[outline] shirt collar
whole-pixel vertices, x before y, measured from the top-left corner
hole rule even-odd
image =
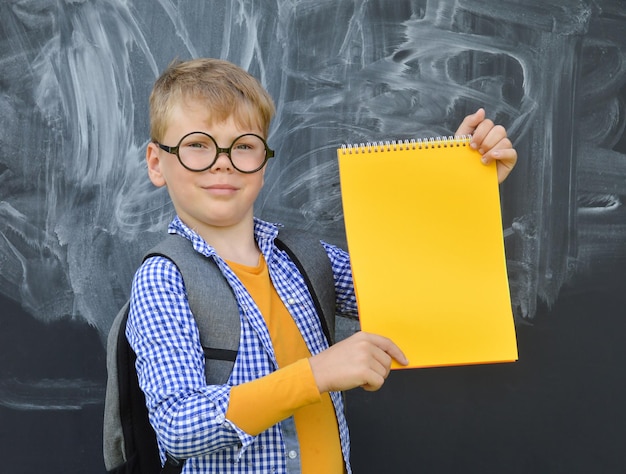
[[[282,225],[277,223],[271,223],[254,217],[254,232],[256,240],[260,250],[263,254],[267,262],[270,259],[274,241]],[[216,255],[215,249],[209,244],[195,231],[188,227],[177,215],[168,226],[168,233],[173,234],[178,234],[190,240],[195,250],[200,253],[208,257]]]

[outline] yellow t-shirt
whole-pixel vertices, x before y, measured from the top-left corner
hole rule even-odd
[[[344,467],[335,412],[329,394],[319,392],[308,360],[311,355],[297,326],[271,283],[265,259],[261,255],[258,267],[250,267],[231,262],[227,262],[244,285],[260,309],[268,328],[279,369],[270,375],[232,388],[226,417],[249,434],[257,435],[293,413],[301,451],[301,465],[303,473],[344,473]]]

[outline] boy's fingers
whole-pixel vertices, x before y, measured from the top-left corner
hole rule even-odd
[[[462,135],[469,135],[474,134],[476,129],[480,123],[484,121],[485,117],[485,111],[483,108],[479,108],[474,114],[466,116],[455,133],[457,136]]]
[[[408,365],[408,360],[404,354],[398,346],[389,339],[385,337],[377,335],[371,334],[369,335],[373,337],[372,341],[375,345],[402,365]]]
[[[506,129],[501,125],[495,125],[489,120],[485,120],[478,128],[472,139],[472,144],[482,155],[493,149],[500,148],[504,148],[511,145],[507,138]]]
[[[494,160],[500,160],[506,162],[512,161],[515,162],[517,157],[517,152],[512,146],[512,144],[508,138],[504,138],[499,141],[496,145],[488,149],[483,155],[483,162],[486,164]]]
[[[500,145],[500,144],[482,156],[481,160],[483,164],[487,165],[493,161],[497,161],[497,168],[498,182],[502,183],[510,173],[516,164],[517,158],[517,151],[509,145],[504,144]],[[504,142],[508,141],[507,138]]]

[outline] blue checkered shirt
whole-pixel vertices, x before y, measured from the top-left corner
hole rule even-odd
[[[238,356],[227,385],[207,385],[204,370],[204,357],[197,326],[189,307],[182,277],[173,263],[164,257],[153,257],[145,261],[136,273],[133,283],[126,335],[137,356],[137,369],[140,385],[145,394],[151,423],[157,433],[162,461],[166,450],[175,457],[187,459],[183,473],[287,473],[286,452],[279,423],[256,436],[249,435],[225,417],[229,402],[230,387],[270,374],[277,367],[268,330],[260,311],[243,285],[227,265],[203,239],[176,217],[169,227],[169,233],[178,233],[191,241],[196,251],[214,260],[234,291],[241,317],[241,339]],[[296,267],[286,254],[273,244],[279,228],[275,225],[255,219],[254,232],[259,247],[267,263],[271,279],[282,301],[297,301],[287,306],[300,329],[311,354],[315,355],[328,347],[306,285]],[[349,257],[345,251],[322,242],[332,264],[334,274],[338,313],[355,317],[357,310]],[[349,435],[340,392],[331,394],[338,422],[341,446],[347,470],[351,472],[349,461]]]

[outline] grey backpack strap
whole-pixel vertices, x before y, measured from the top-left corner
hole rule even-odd
[[[237,355],[240,339],[241,326],[238,307],[232,289],[223,276],[214,261],[195,251],[187,239],[176,234],[171,234],[151,250],[145,258],[158,255],[168,258],[176,265],[184,280],[190,307],[199,329],[201,342],[205,354],[206,376],[208,384],[222,384],[227,382]],[[304,231],[281,229],[276,240],[276,246],[285,251],[300,271],[311,294],[324,332],[330,345],[334,342],[336,304],[333,273],[329,258],[320,242]]]
[[[223,384],[228,381],[237,355],[240,339],[241,326],[238,307],[232,289],[213,260],[195,251],[189,240],[177,234],[171,234],[151,250],[146,257],[161,256],[168,258],[176,265],[182,276],[186,288],[189,304],[199,330],[201,342],[205,355],[205,368],[207,384]]]
[[[275,242],[278,248],[285,251],[300,271],[311,294],[323,330],[330,346],[335,342],[335,323],[336,301],[334,277],[330,260],[324,248],[318,239],[313,238],[310,234],[300,230],[281,228]]]

